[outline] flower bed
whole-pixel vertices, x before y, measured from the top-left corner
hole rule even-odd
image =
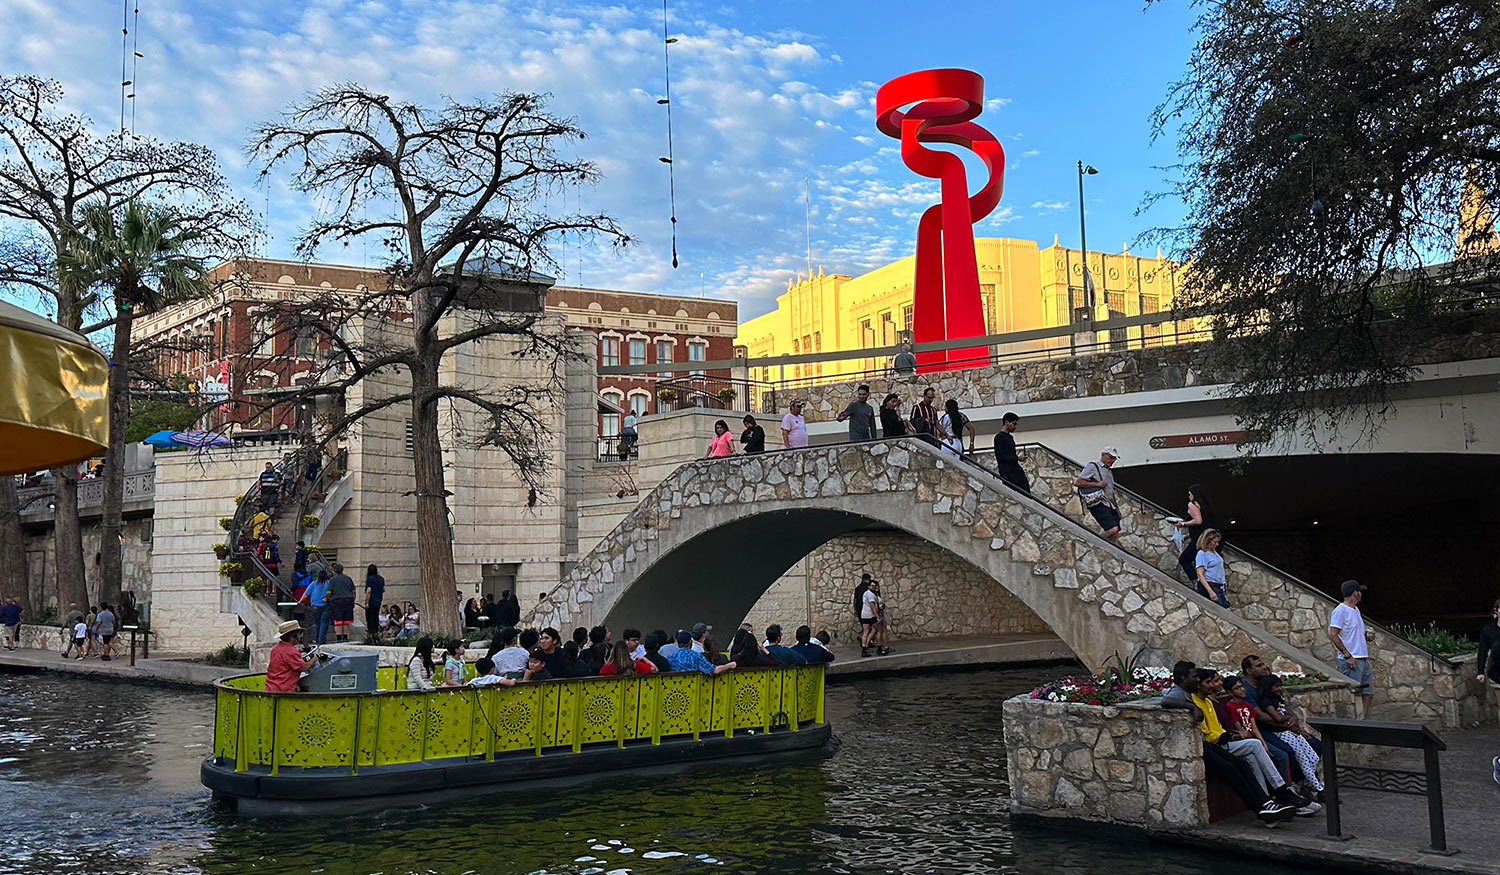
[[[1159,667],[1133,667],[1124,672],[1111,667],[1102,677],[1077,676],[1061,678],[1045,683],[1031,691],[1029,698],[1103,706],[1144,699],[1159,697],[1172,685],[1171,670]],[[1295,672],[1278,675],[1286,687],[1303,686],[1327,681],[1326,677]]]

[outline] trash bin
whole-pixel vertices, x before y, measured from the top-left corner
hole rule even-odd
[[[309,670],[305,679],[306,691],[312,693],[341,693],[374,692],[377,688],[377,673],[379,654],[371,652],[328,652],[330,659],[320,661]]]

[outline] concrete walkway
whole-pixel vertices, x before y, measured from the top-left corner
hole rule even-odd
[[[878,673],[927,670],[967,666],[1001,665],[1033,662],[1075,660],[1075,656],[1056,636],[1048,634],[1014,634],[987,636],[959,636],[891,642],[891,655],[869,656],[861,659],[858,647],[835,647],[836,661],[828,667],[829,677],[844,677]]]
[[[50,671],[69,674],[183,685],[197,687],[207,687],[217,678],[244,673],[247,669],[209,665],[191,660],[174,658],[137,658],[135,667],[129,664],[128,652],[107,662],[93,656],[81,661],[69,657],[65,658],[56,650],[22,649],[15,651],[0,650],[0,671]]]
[[[1345,842],[1325,839],[1327,822],[1323,813],[1266,829],[1246,813],[1212,825],[1203,831],[1159,836],[1170,841],[1224,848],[1241,859],[1254,855],[1293,862],[1312,862],[1340,868],[1398,872],[1440,872],[1500,874],[1500,787],[1493,780],[1492,759],[1500,754],[1500,728],[1485,728],[1439,733],[1449,748],[1440,754],[1447,846],[1460,852],[1449,857],[1419,852],[1429,845],[1427,805],[1425,798],[1341,788],[1343,834],[1355,837]],[[1393,750],[1377,758],[1376,766],[1421,771],[1421,752]]]

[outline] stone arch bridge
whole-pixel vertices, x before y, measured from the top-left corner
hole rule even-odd
[[[597,624],[676,629],[702,620],[725,630],[738,624],[764,591],[800,558],[834,537],[874,524],[902,530],[949,551],[988,574],[1047,624],[1080,660],[1096,670],[1120,655],[1142,650],[1157,665],[1182,657],[1204,664],[1229,665],[1248,651],[1276,657],[1281,670],[1303,669],[1333,675],[1335,669],[1256,624],[1195,596],[1152,564],[1099,538],[1094,530],[1005,485],[991,473],[911,438],[688,462],[667,477],[591,551],[526,619],[531,624],[560,628]]]

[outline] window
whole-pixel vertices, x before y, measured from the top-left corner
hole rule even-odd
[[[893,319],[893,315],[891,311],[885,311],[880,314],[880,341],[882,346],[890,346],[896,344],[896,329]]]
[[[860,326],[861,344],[863,348],[868,348],[875,345],[875,334],[871,320],[866,319],[860,321]]]
[[[693,362],[701,362],[706,361],[706,342],[694,341],[688,343],[688,361]],[[691,374],[698,375],[702,375],[704,370],[694,369]]]
[[[254,335],[259,341],[256,350],[257,355],[267,357],[274,355],[275,340],[274,336],[276,329],[274,316],[262,316],[256,318],[254,325]]]
[[[629,410],[638,417],[641,416],[647,412],[649,401],[649,396],[645,393],[632,393],[629,398]]]
[[[646,364],[646,340],[643,338],[631,338],[628,343],[629,358],[627,362],[631,365],[642,365]]]
[[[984,324],[986,328],[986,333],[991,334],[996,333],[995,301],[996,284],[980,284],[981,297],[983,309]]]
[[[614,437],[619,434],[620,424],[620,415],[612,412],[602,414],[600,424],[601,428],[600,433],[602,437]],[[604,400],[617,407],[622,406],[623,397],[619,392],[611,391],[603,393]]]
[[[673,363],[675,356],[675,344],[667,340],[656,340],[656,359],[657,363]],[[671,376],[670,372],[662,372],[657,375],[664,378]]]
[[[600,342],[600,366],[618,366],[620,362],[620,337],[602,336]]]
[[[311,358],[316,350],[317,340],[316,330],[312,326],[304,325],[298,327],[295,334],[295,355],[300,358]]]
[[[908,304],[902,306],[902,326],[904,330],[909,331],[913,329],[913,305]]]

